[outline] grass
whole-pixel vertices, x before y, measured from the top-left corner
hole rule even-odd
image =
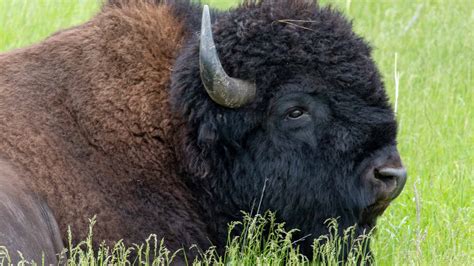
[[[378,221],[378,231],[372,241],[372,245],[377,265],[474,265],[474,136],[473,132],[474,88],[474,32],[471,28],[474,23],[474,1],[464,0],[443,1],[439,0],[423,1],[400,0],[396,1],[374,1],[326,0],[322,4],[332,3],[354,21],[355,30],[374,45],[374,57],[384,77],[387,90],[394,103],[397,95],[397,114],[400,128],[399,135],[399,150],[409,171],[409,178],[405,190]],[[85,21],[97,11],[100,5],[96,0],[0,0],[0,52],[37,42],[57,30]],[[226,8],[238,1],[208,0],[211,5]],[[265,253],[255,254],[247,261],[265,263]],[[247,257],[240,257],[239,253],[228,253],[232,262],[243,262]],[[288,247],[286,242],[278,242],[280,250]],[[210,250],[207,255],[215,258],[215,254]]]
[[[338,261],[342,254],[347,254],[346,265],[357,265],[364,263],[373,262],[373,257],[366,253],[371,233],[354,239],[354,226],[345,230],[341,236],[338,232],[338,224],[336,219],[331,219],[327,221],[330,234],[326,235],[314,240],[314,257],[311,261],[306,257],[301,255],[294,241],[293,235],[297,230],[286,231],[283,223],[277,223],[274,214],[269,211],[264,214],[252,216],[245,214],[242,222],[234,222],[230,224],[227,248],[221,257],[214,247],[204,251],[194,247],[190,248],[198,250],[199,257],[193,261],[187,261],[191,265],[197,266],[208,265],[246,265],[250,266],[257,265],[338,265]],[[61,263],[71,266],[82,265],[170,265],[176,257],[181,256],[183,251],[179,250],[173,253],[168,250],[163,240],[159,240],[156,235],[152,235],[142,244],[127,247],[120,241],[113,246],[101,245],[97,251],[93,245],[93,227],[96,222],[95,218],[90,220],[89,234],[85,240],[75,246],[69,241],[68,246],[61,255]],[[0,246],[0,265],[12,264],[7,250]],[[231,238],[230,234],[238,227],[245,228],[240,236]],[[18,263],[22,265],[36,264],[36,262],[23,259]],[[69,229],[68,233],[69,239],[72,239],[72,233]],[[345,250],[348,244],[353,245],[351,249]],[[39,265],[45,265],[43,260]]]

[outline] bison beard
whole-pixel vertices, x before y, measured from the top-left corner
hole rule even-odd
[[[320,7],[310,1],[248,1],[228,12],[212,11],[212,34],[225,75],[256,86],[255,96],[249,93],[245,103],[225,107],[225,102],[213,102],[201,79],[199,26],[201,22],[201,7],[185,1],[135,1],[113,0],[97,16],[85,24],[56,34],[38,45],[0,55],[0,180],[7,180],[7,186],[0,187],[0,197],[14,203],[0,206],[0,211],[26,211],[41,205],[46,213],[37,223],[46,224],[52,239],[66,239],[66,228],[71,225],[77,241],[87,232],[88,218],[97,215],[96,240],[111,243],[123,238],[126,243],[140,242],[153,232],[164,238],[172,250],[197,244],[204,249],[212,243],[221,248],[225,246],[227,223],[241,219],[241,210],[250,211],[266,186],[260,210],[274,210],[279,220],[311,237],[301,245],[303,253],[311,257],[311,239],[328,232],[324,220],[337,217],[342,229],[356,224],[358,234],[373,227],[377,218],[402,189],[406,178],[396,147],[396,122],[367,44],[353,32],[351,26],[342,15],[332,9]],[[1,241],[33,258],[38,258],[40,246],[52,253],[59,251],[57,241],[38,243],[39,233],[14,230],[4,233]],[[0,216],[0,225],[21,223],[10,216]],[[30,238],[36,245],[15,241],[18,237]],[[6,191],[6,187],[16,187],[21,193]],[[22,201],[36,201],[25,208]],[[28,228],[26,224],[19,224],[18,228]]]

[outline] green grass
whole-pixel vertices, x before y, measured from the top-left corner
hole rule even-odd
[[[474,90],[473,69],[474,53],[474,1],[466,0],[443,1],[439,0],[425,1],[401,0],[397,1],[325,0],[323,4],[331,3],[346,13],[354,22],[355,30],[371,42],[374,47],[374,57],[384,77],[388,93],[395,103],[396,80],[398,76],[398,93],[399,149],[409,172],[409,179],[405,190],[378,221],[378,231],[371,245],[378,265],[474,265],[474,170],[474,137],[473,130]],[[85,21],[98,10],[100,3],[95,0],[0,0],[0,52],[37,42],[57,30]],[[206,1],[223,9],[238,1]]]
[[[350,266],[373,261],[373,257],[366,253],[371,233],[354,238],[354,227],[346,228],[341,236],[338,232],[338,224],[336,219],[331,219],[326,222],[331,233],[314,240],[314,258],[311,262],[304,256],[300,254],[294,238],[295,229],[287,231],[283,223],[277,223],[274,214],[268,211],[264,214],[251,216],[246,213],[242,222],[234,222],[229,225],[229,234],[226,251],[220,256],[214,247],[203,251],[194,246],[190,248],[200,255],[193,261],[187,261],[189,265],[197,266],[206,265],[246,265],[250,266],[257,265],[338,265],[338,261],[343,253],[348,254],[345,264]],[[97,265],[169,265],[176,260],[176,256],[183,256],[182,249],[173,253],[168,250],[164,241],[159,239],[154,235],[149,236],[141,245],[126,246],[120,241],[113,246],[101,244],[98,250],[93,245],[93,228],[96,222],[94,217],[90,222],[88,237],[83,241],[73,246],[70,239],[68,245],[61,254],[61,265],[65,264],[70,266]],[[0,246],[0,265],[11,264],[10,254],[4,247]],[[244,228],[243,233],[237,237],[229,237],[236,228]],[[24,265],[38,263],[25,259],[21,256],[22,260],[18,263]],[[72,233],[69,229],[68,236],[72,240]],[[350,242],[351,249],[345,250]],[[43,260],[39,265],[45,265]]]

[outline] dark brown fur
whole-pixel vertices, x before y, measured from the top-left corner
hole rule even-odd
[[[97,215],[98,222],[95,228],[95,240],[111,242],[123,239],[128,243],[141,242],[151,233],[158,233],[159,237],[165,237],[169,247],[175,249],[202,241],[205,237],[206,229],[198,214],[200,210],[188,189],[174,170],[176,163],[173,137],[179,122],[170,112],[167,89],[169,85],[171,68],[184,35],[180,24],[166,5],[133,4],[123,8],[106,7],[99,15],[84,25],[58,33],[38,45],[0,55],[0,155],[6,157],[7,167],[14,167],[18,177],[24,175],[28,188],[46,200],[58,222],[64,240],[67,226],[71,226],[75,240],[84,237],[91,217]],[[160,209],[154,207],[164,201],[167,205]]]

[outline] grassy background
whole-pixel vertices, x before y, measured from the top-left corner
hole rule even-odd
[[[383,74],[388,92],[395,104],[395,89],[398,85],[399,148],[409,172],[409,179],[402,195],[395,201],[378,222],[378,231],[373,246],[378,265],[405,264],[442,265],[474,265],[474,170],[474,137],[473,130],[474,90],[473,69],[474,53],[474,0],[428,1],[400,0],[396,1],[326,0],[321,4],[333,4],[354,20],[355,30],[371,42],[375,48],[374,56]],[[57,30],[83,22],[96,13],[100,6],[98,0],[0,0],[0,52],[37,42]],[[225,9],[238,1],[212,0],[206,2]]]

